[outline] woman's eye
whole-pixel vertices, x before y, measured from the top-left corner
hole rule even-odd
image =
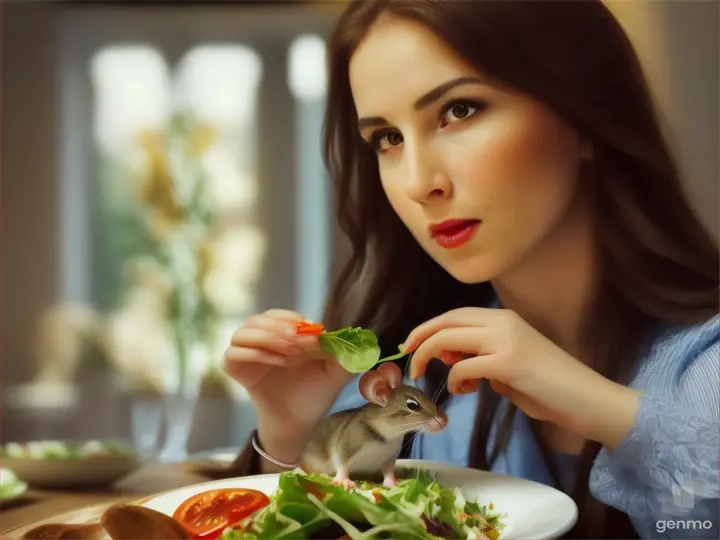
[[[375,134],[369,144],[376,150],[380,151],[389,150],[403,143],[403,137],[398,131],[387,131]]]
[[[482,108],[481,104],[472,103],[462,101],[464,102],[455,102],[450,104],[446,107],[441,119],[441,122],[443,126],[465,119],[477,113]]]

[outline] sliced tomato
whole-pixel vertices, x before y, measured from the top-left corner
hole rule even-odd
[[[184,501],[174,512],[173,518],[180,523],[197,539],[210,539],[218,537],[225,528],[248,516],[269,503],[269,497],[260,491],[240,488],[226,488],[205,491],[197,494]]]
[[[321,334],[324,330],[324,325],[319,323],[312,323],[314,322],[304,320],[297,323],[296,326],[296,333],[299,335],[312,335],[316,336]]]

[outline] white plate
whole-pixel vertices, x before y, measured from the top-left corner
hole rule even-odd
[[[135,456],[109,456],[107,457],[88,457],[80,459],[44,459],[22,458],[0,458],[0,466],[10,469],[20,478],[31,486],[39,488],[95,488],[109,485],[119,480],[139,468],[141,462]]]
[[[532,481],[434,462],[411,460],[398,460],[398,467],[422,467],[439,475],[438,480],[446,487],[460,487],[466,498],[485,504],[493,503],[495,511],[506,514],[504,521],[506,526],[501,539],[536,539],[557,538],[572,528],[577,518],[577,507],[569,496],[553,488]],[[270,495],[277,489],[279,475],[260,475],[255,476],[208,482],[171,491],[143,500],[142,505],[171,516],[178,506],[186,499],[205,490],[232,487],[241,487],[260,490]]]
[[[230,466],[238,456],[242,449],[243,448],[232,447],[224,448],[202,451],[191,455],[188,459],[189,462],[204,464],[211,464],[221,466]]]

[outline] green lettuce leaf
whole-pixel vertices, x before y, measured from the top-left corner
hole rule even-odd
[[[372,330],[356,327],[351,327],[334,331],[324,332],[319,336],[319,345],[322,350],[336,358],[339,364],[347,371],[354,374],[361,373],[368,371],[381,362],[391,361],[399,359],[406,355],[401,349],[397,354],[380,359],[381,351],[377,337]]]
[[[222,540],[309,539],[331,526],[338,526],[353,540],[407,539],[428,540],[440,540],[435,534],[450,535],[454,538],[463,538],[483,532],[491,539],[496,540],[503,523],[486,507],[466,500],[458,489],[443,488],[438,481],[424,470],[412,470],[406,475],[400,474],[397,485],[389,489],[375,483],[359,481],[356,489],[351,490],[331,485],[331,476],[320,474],[306,474],[300,471],[281,473],[277,492],[271,496],[271,503],[253,516],[243,531],[239,526],[224,531]],[[470,517],[461,516],[462,510],[475,515]],[[487,517],[494,520],[492,524],[486,522]]]
[[[0,501],[9,501],[17,498],[24,494],[28,490],[28,485],[19,479],[13,471],[7,468],[0,468]]]

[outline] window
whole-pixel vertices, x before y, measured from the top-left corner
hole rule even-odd
[[[257,308],[253,288],[261,273],[266,236],[258,226],[254,209],[258,190],[256,159],[257,131],[257,95],[263,67],[258,54],[244,44],[226,45],[197,45],[186,52],[172,70],[161,54],[150,46],[109,46],[97,52],[91,61],[94,102],[94,144],[97,154],[97,226],[93,250],[97,297],[105,310],[122,312],[110,320],[112,358],[121,366],[134,361],[139,376],[156,372],[160,349],[147,346],[152,340],[149,327],[168,345],[174,340],[165,323],[169,320],[175,333],[209,341],[205,353],[186,356],[199,365],[187,366],[187,377],[201,377],[212,358],[220,358],[227,341],[228,330]],[[215,324],[195,333],[210,316]],[[165,359],[168,373],[176,360]],[[163,307],[175,300],[176,309]],[[155,382],[171,383],[167,376]],[[172,357],[172,346],[163,348]],[[145,347],[130,346],[141,341]],[[163,316],[169,308],[173,315]]]
[[[334,22],[329,14],[300,9],[294,19],[280,9],[213,8],[188,10],[180,7],[149,11],[129,6],[110,10],[70,9],[63,32],[62,167],[61,237],[62,301],[91,304],[102,313],[109,342],[125,361],[124,372],[165,393],[178,387],[184,379],[201,378],[211,365],[218,365],[232,331],[251,313],[274,307],[297,309],[314,318],[320,317],[328,284],[331,238],[329,193],[319,147],[324,104],[324,33]],[[236,419],[220,428],[220,436],[202,438],[201,448],[240,443],[253,427],[253,413],[240,389]],[[212,339],[200,346],[203,325],[212,319]],[[127,418],[116,418],[112,434],[126,431]],[[184,370],[173,376],[180,349],[185,351]],[[178,335],[194,334],[189,343],[178,344]],[[79,436],[100,437],[97,431]]]

